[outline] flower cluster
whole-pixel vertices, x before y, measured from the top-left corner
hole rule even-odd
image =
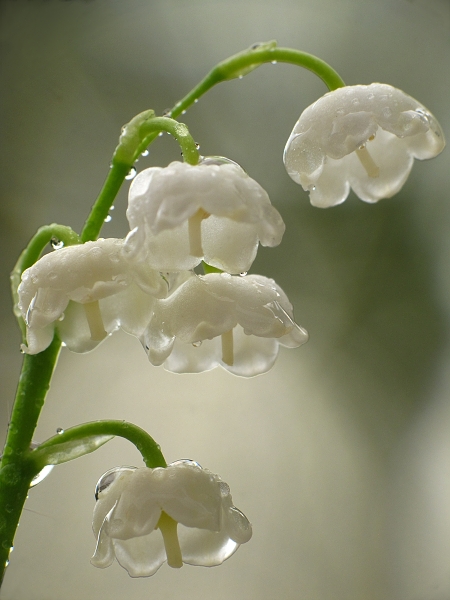
[[[220,365],[237,375],[250,376],[265,372],[273,365],[280,345],[296,347],[307,341],[308,334],[294,322],[292,306],[283,291],[273,280],[257,275],[245,275],[254,260],[259,244],[271,247],[280,243],[285,227],[280,215],[271,204],[266,192],[235,163],[221,157],[208,157],[195,166],[175,161],[165,168],[154,167],[142,171],[131,184],[127,215],[131,230],[126,239],[103,239],[60,249],[44,256],[22,274],[18,305],[27,327],[27,353],[35,354],[49,346],[56,330],[64,343],[74,352],[90,351],[118,327],[139,338],[147,351],[151,363],[175,372],[201,372]],[[192,270],[203,261],[218,272],[198,275]]]
[[[105,568],[111,565],[115,558],[131,577],[147,577],[153,575],[165,561],[173,568],[182,567],[183,563],[202,566],[215,566],[221,564],[235,552],[240,545],[250,540],[252,533],[251,525],[243,513],[233,506],[229,487],[219,477],[190,460],[181,460],[162,468],[146,468],[120,467],[106,472],[97,484],[96,493],[97,502],[94,509],[93,530],[98,543],[91,563],[96,567]]]

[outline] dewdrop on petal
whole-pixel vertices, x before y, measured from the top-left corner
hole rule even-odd
[[[225,273],[213,273],[201,276],[192,275],[167,298],[155,301],[153,315],[141,340],[148,354],[150,362],[156,366],[163,364],[168,371],[180,373],[194,373],[206,371],[220,366],[234,374],[246,377],[257,375],[267,371],[274,365],[280,345],[292,348],[298,347],[308,340],[308,333],[294,322],[292,306],[282,289],[272,280],[259,275],[235,276]]]
[[[311,204],[324,208],[342,203],[347,198],[351,187],[360,199],[370,203],[393,196],[400,190],[409,175],[415,158],[423,160],[434,157],[442,151],[445,145],[444,135],[439,124],[432,114],[420,103],[405,93],[387,84],[374,83],[339,88],[324,95],[302,113],[287,142],[284,153],[284,163],[290,177],[310,193]]]
[[[125,249],[132,258],[146,261],[152,268],[162,271],[191,270],[204,259],[209,264],[230,274],[248,271],[256,255],[258,244],[271,247],[280,244],[285,227],[277,210],[271,205],[268,195],[258,183],[247,175],[241,167],[232,161],[218,157],[203,158],[196,166],[180,162],[173,162],[164,168],[153,167],[140,172],[130,187],[127,215],[131,230],[126,240]]]
[[[229,487],[220,477],[201,467],[195,461],[179,460],[163,468],[146,468],[118,467],[107,472],[100,480],[96,488],[96,502],[93,519],[93,531],[98,543],[91,563],[96,567],[105,568],[111,565],[115,559],[133,577],[150,577],[166,562],[173,568],[179,568],[186,564],[201,566],[216,566],[221,564],[233,554],[243,544],[250,540],[252,533],[251,525],[245,515],[233,505]]]

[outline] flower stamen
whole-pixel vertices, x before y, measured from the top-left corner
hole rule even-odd
[[[233,330],[229,330],[229,331],[221,335],[222,349],[222,361],[229,366],[233,366],[234,362],[234,349],[233,334]]]
[[[98,301],[95,301],[83,304],[87,320],[91,335],[91,340],[96,341],[100,341],[104,339],[108,335],[104,327],[103,321]]]
[[[189,244],[190,250],[190,255],[196,257],[203,257],[204,254],[202,246],[201,231],[201,225],[202,221],[210,216],[210,213],[206,212],[201,207],[193,216],[188,219]]]
[[[377,166],[365,145],[361,145],[356,151],[356,153],[362,165],[366,171],[368,176],[372,178],[375,178],[379,176],[379,167]]]
[[[166,513],[162,511],[156,527],[160,529],[163,539],[166,552],[167,560],[168,565],[173,568],[181,568],[183,564],[182,556],[177,533],[177,525],[179,524]]]

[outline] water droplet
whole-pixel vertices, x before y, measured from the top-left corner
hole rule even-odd
[[[230,495],[230,489],[227,483],[223,481],[220,481],[219,484],[220,493],[222,497],[226,497]]]
[[[57,428],[56,431],[57,434],[60,435],[64,433],[64,429],[62,428]]]
[[[196,348],[201,346],[202,345],[202,341],[201,340],[199,341],[194,342],[193,341],[192,346]]]
[[[359,146],[359,150],[361,150],[365,149],[366,145],[365,147],[365,144],[363,144]]]
[[[110,208],[110,211],[114,211],[115,210],[115,206],[113,204]]]
[[[162,115],[164,117],[170,117],[172,113],[172,112],[170,108],[165,108],[167,109],[163,110]],[[177,105],[178,107],[178,104]]]
[[[106,223],[108,223],[112,221],[112,216],[108,214],[105,218],[104,221]]]
[[[241,272],[240,275],[241,277],[245,277],[247,274],[247,272],[245,271],[243,272]]]
[[[9,567],[8,566],[10,562],[8,558],[5,562],[5,567]]]
[[[136,175],[136,169],[133,167],[131,167],[130,171],[128,173],[125,178],[127,180],[132,180]]]
[[[368,139],[368,141],[373,141],[375,139],[376,135],[374,132]]]
[[[430,115],[427,112],[420,108],[418,108],[414,111],[417,113],[418,113],[421,119],[425,124],[429,124],[429,119]]]
[[[196,143],[195,146],[198,151],[200,148],[200,144],[198,143]]]
[[[60,249],[64,247],[64,243],[63,241],[56,238],[52,238],[50,242],[53,249],[53,250],[57,250]]]
[[[10,546],[10,550],[9,551],[10,553],[14,551],[14,546]]]
[[[187,114],[186,113],[186,110],[184,110],[180,113],[183,115]]]
[[[141,156],[145,157],[149,155],[149,150],[148,149],[144,150],[141,154]]]
[[[173,462],[168,465],[168,467],[182,465],[180,464],[191,466],[202,469],[201,465],[197,462],[190,459],[180,459],[178,460]]]
[[[194,103],[198,103],[199,101],[199,100],[197,97],[194,101]]]
[[[42,482],[49,474],[53,469],[55,465],[46,465],[32,480],[30,484],[30,488],[35,486]]]
[[[277,60],[273,60],[272,62],[271,60],[271,64],[277,64]]]
[[[23,344],[21,344],[20,347],[20,353],[22,354],[26,354],[26,346]]]
[[[239,79],[243,79],[243,75],[241,73],[238,77]]]
[[[264,44],[261,42],[257,42],[259,43],[255,43],[250,46],[251,51],[252,50],[255,50],[262,46]]]
[[[115,467],[109,470],[102,475],[98,481],[95,488],[95,499],[97,500],[100,493],[107,489],[122,472],[133,471],[137,468],[135,467],[120,466],[122,467]]]
[[[199,165],[216,165],[220,166],[226,164],[231,164],[236,166],[242,169],[243,170],[241,166],[236,162],[232,160],[225,157],[219,156],[205,156],[207,157],[202,157],[199,163]]]

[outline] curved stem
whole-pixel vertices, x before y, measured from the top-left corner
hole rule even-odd
[[[126,439],[136,446],[136,447],[141,454],[147,467],[151,468],[162,467],[166,467],[167,464],[158,444],[154,440],[145,430],[133,424],[124,421],[110,420],[103,420],[87,423],[73,427],[53,437],[41,444],[31,453],[31,457],[39,472],[46,464],[56,464],[49,461],[47,457],[59,446],[68,445],[77,441],[83,442],[84,439],[95,437],[109,437],[118,436]]]
[[[54,339],[46,350],[38,354],[25,356],[2,459],[0,465],[0,584],[3,578],[8,558],[24,503],[26,499],[30,483],[39,470],[28,458],[33,435],[50,383],[61,345],[59,338],[56,334]]]
[[[110,172],[85,224],[81,234],[82,242],[93,240],[97,238],[106,217],[125,178],[142,151],[162,132],[168,132],[176,139],[181,148],[184,160],[190,164],[198,164],[199,156],[196,144],[189,132],[187,126],[168,117],[154,117],[154,111],[150,110],[139,114],[135,117],[124,127],[112,160]]]
[[[302,67],[313,72],[324,81],[330,91],[345,86],[344,81],[335,70],[324,61],[311,54],[288,48],[277,47],[275,42],[268,42],[241,52],[217,64],[196,87],[191,90],[183,99],[178,102],[170,112],[170,116],[175,118],[184,111],[215,85],[227,80],[244,76],[262,64],[276,62],[287,63]]]

